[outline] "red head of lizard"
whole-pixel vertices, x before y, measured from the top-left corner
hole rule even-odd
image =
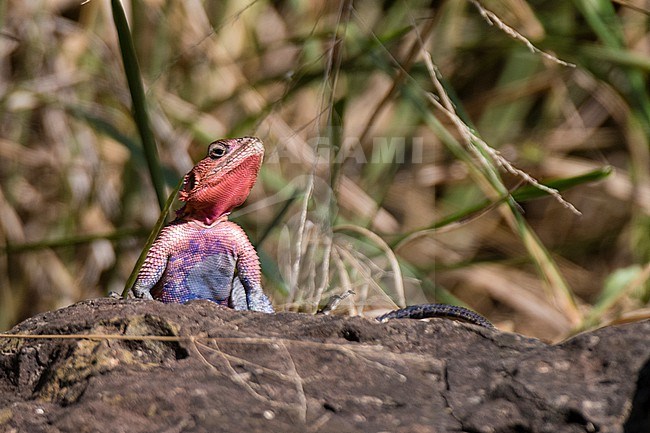
[[[227,215],[236,207],[242,204],[246,199],[255,182],[263,158],[264,150],[261,140],[255,137],[243,137],[241,138],[217,140],[209,145],[207,156],[196,164],[192,170],[185,175],[182,188],[179,193],[179,199],[186,203],[177,213],[178,218],[188,220],[195,220],[208,225],[213,223],[220,218]]]

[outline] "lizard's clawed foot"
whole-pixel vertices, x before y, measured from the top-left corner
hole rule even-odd
[[[133,289],[132,292],[135,298],[149,300],[153,300],[153,298],[151,294],[148,290],[143,290]]]

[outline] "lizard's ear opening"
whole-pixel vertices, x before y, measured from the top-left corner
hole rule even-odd
[[[193,190],[196,183],[195,173],[192,171],[185,176],[182,189],[180,192],[179,197],[182,201],[186,201],[188,199],[189,195]]]

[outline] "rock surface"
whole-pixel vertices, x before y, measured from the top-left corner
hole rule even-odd
[[[498,332],[443,319],[429,321],[394,320],[382,325],[363,318],[316,316],[292,313],[265,314],[227,310],[202,300],[183,305],[167,305],[152,301],[104,299],[83,301],[66,308],[33,317],[9,331],[18,334],[91,334],[89,338],[0,338],[0,432],[311,432],[650,432],[650,321],[602,329],[580,335],[556,346],[518,335]]]

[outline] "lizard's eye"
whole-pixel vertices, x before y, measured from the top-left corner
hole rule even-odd
[[[212,159],[218,159],[222,157],[226,154],[228,149],[226,145],[222,143],[213,143],[209,148],[208,152],[208,156]]]

